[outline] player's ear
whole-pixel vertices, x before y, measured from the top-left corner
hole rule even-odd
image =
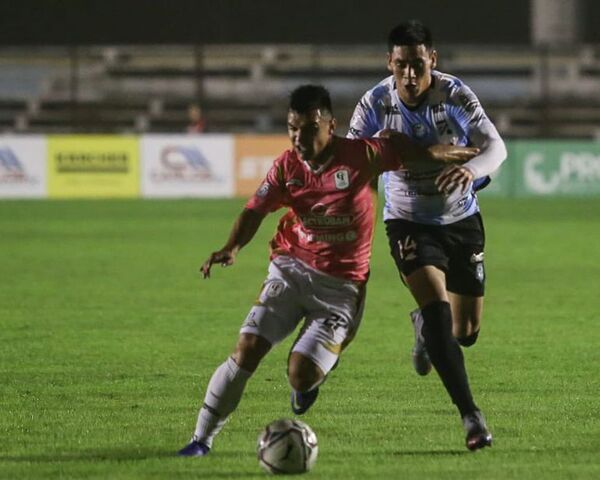
[[[392,58],[392,54],[391,53],[387,53],[387,67],[388,71],[393,72]]]
[[[434,49],[432,49],[430,55],[431,65],[431,69],[435,69],[437,65],[437,51]]]
[[[337,121],[335,117],[333,117],[330,121],[329,129],[329,133],[332,134],[333,134],[335,130],[337,125]]]

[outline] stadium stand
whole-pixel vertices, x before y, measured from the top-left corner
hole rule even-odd
[[[288,92],[300,83],[320,82],[333,92],[341,133],[345,129],[356,101],[365,90],[388,74],[385,68],[385,53],[379,45],[336,46],[290,45],[212,45],[208,46],[129,46],[35,49],[23,47],[0,50],[0,130],[6,132],[31,133],[101,133],[184,132],[187,124],[187,108],[193,100],[201,103],[210,132],[280,132],[285,120],[283,113]],[[561,51],[536,50],[532,47],[484,47],[455,45],[446,47],[440,52],[440,69],[462,77],[477,93],[504,136],[518,138],[600,138],[600,70],[600,48],[589,46]]]

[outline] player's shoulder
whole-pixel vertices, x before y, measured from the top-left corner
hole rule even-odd
[[[363,165],[365,160],[370,161],[372,156],[377,152],[380,152],[389,140],[380,138],[352,138],[336,137],[336,151],[342,162],[346,162],[350,164]]]
[[[466,83],[456,76],[438,71],[435,71],[431,74],[435,77],[434,88],[435,103],[442,101],[451,105],[464,108],[468,110],[476,107],[479,103],[476,95]]]
[[[388,76],[382,80],[372,88],[366,91],[361,100],[364,103],[370,106],[383,103],[383,104],[388,103],[387,101],[391,96],[394,89],[394,76]]]

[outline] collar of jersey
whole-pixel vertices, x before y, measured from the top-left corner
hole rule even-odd
[[[332,151],[328,159],[316,169],[311,166],[309,162],[302,160],[302,161],[308,170],[312,173],[316,175],[319,175],[329,167],[333,161],[335,156],[335,152],[333,151]],[[332,150],[335,150],[335,144],[332,145]]]

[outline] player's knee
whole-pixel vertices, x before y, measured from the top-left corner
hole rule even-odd
[[[453,334],[459,343],[464,346],[469,346],[475,343],[480,329],[480,322],[478,318],[468,317],[466,318],[458,319],[454,319]]]
[[[321,382],[324,376],[323,373],[317,365],[307,358],[294,352],[290,358],[288,365],[288,378],[290,385],[295,391],[306,392],[312,389]]]
[[[475,344],[479,335],[479,330],[475,331],[469,335],[455,337],[460,345],[464,347],[469,347]]]
[[[236,345],[232,358],[239,367],[250,372],[254,372],[258,366],[263,357],[267,354],[271,347],[271,345],[265,338],[252,334],[241,334]]]

